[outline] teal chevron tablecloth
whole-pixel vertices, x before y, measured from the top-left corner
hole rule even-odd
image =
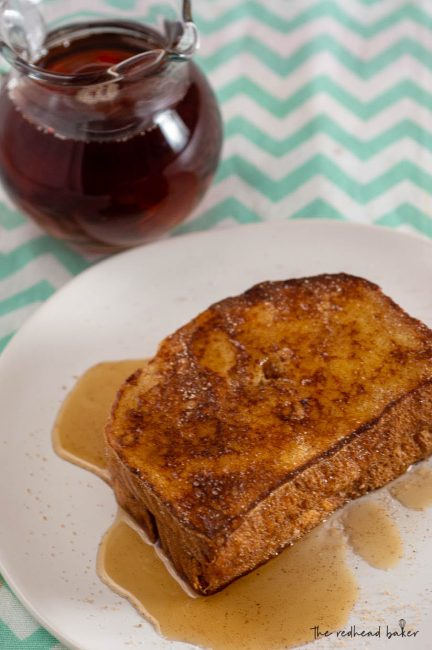
[[[176,234],[273,219],[320,218],[347,219],[360,223],[381,224],[432,236],[432,0],[195,0],[195,15],[203,39],[199,62],[211,79],[221,103],[225,125],[223,158],[216,179],[201,205]],[[0,351],[41,303],[92,262],[43,233],[14,208],[2,193],[0,201]],[[6,584],[0,583],[0,648],[7,650],[30,650],[61,649],[61,645],[36,623],[20,605]],[[92,9],[115,16],[127,16],[135,0],[91,0]],[[76,0],[73,10],[89,12],[88,2]]]

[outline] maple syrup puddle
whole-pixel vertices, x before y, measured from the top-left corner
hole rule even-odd
[[[432,470],[427,467],[421,467],[410,472],[402,479],[396,482],[390,489],[392,496],[397,499],[400,503],[406,507],[417,510],[423,510],[432,505]]]
[[[212,596],[192,598],[167,569],[154,546],[150,545],[125,513],[119,510],[118,516],[100,544],[97,564],[99,576],[112,590],[128,599],[168,639],[192,643],[214,650],[275,650],[292,647],[313,640],[313,627],[317,625],[326,630],[340,629],[346,623],[357,598],[357,587],[352,572],[346,562],[347,546],[343,530],[329,524],[321,526],[271,561]],[[63,458],[93,472],[109,483],[104,452],[104,427],[119,387],[123,381],[144,363],[140,360],[101,363],[91,368],[79,379],[60,410],[53,432],[54,449]],[[370,501],[351,504],[340,519],[352,549],[374,567],[389,568],[401,557],[402,547],[398,531],[384,510]],[[432,471],[419,487],[406,488],[404,499],[393,493],[403,504],[414,508],[428,500],[420,500],[419,492],[432,494]],[[405,483],[400,481],[397,486],[401,492]],[[406,480],[413,481],[414,471]]]
[[[56,420],[53,431],[53,443],[54,449],[59,456],[92,472],[109,482],[109,476],[106,468],[104,446],[104,427],[109,415],[118,390],[123,381],[137,370],[142,364],[142,360],[127,360],[115,362],[103,362],[92,367],[81,376],[63,403]]]
[[[312,626],[317,625],[328,630],[336,629],[346,621],[356,599],[356,588],[354,580],[345,563],[345,544],[341,532],[335,528],[321,527],[268,563],[213,596],[191,598],[164,568],[153,547],[144,543],[141,537],[120,515],[103,539],[98,556],[98,571],[100,576],[113,590],[129,599],[159,630],[168,639],[187,642],[215,650],[254,650],[287,648],[312,640]]]
[[[370,565],[380,569],[387,569],[398,563],[403,555],[403,543],[397,527],[382,505],[376,503],[370,500],[355,502],[347,507],[342,514],[341,520],[352,549]]]

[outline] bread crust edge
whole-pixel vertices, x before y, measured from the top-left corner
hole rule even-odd
[[[199,595],[210,595],[222,589],[234,580],[263,564],[299,539],[349,501],[385,485],[405,472],[409,466],[432,455],[432,380],[428,380],[386,407],[378,418],[354,431],[341,442],[306,466],[295,472],[248,511],[234,530],[220,531],[210,538],[179,521],[167,505],[135,474],[124,463],[110,445],[106,445],[108,467],[117,501],[144,529],[152,542],[159,540],[163,550],[181,577],[185,579]]]

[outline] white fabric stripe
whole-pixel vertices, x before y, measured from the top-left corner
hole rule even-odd
[[[54,288],[61,288],[72,276],[57,259],[51,253],[47,253],[31,261],[24,267],[15,272],[14,274],[0,281],[0,301],[19,292],[23,291],[37,283],[44,280],[48,281]]]
[[[343,2],[342,4],[345,11],[347,13],[363,25],[371,25],[400,10],[400,8],[406,6],[406,0],[381,0],[370,5],[366,5],[359,0],[348,0],[348,2]],[[427,11],[430,7],[429,0],[423,0],[424,10]],[[417,0],[418,5],[422,5],[422,0]]]
[[[319,93],[287,115],[282,117],[277,117],[258,104],[250,97],[246,95],[237,95],[223,105],[222,110],[225,121],[235,117],[245,118],[272,137],[281,140],[293,134],[303,126],[319,115],[327,115],[349,133],[353,134],[358,138],[366,141],[379,135],[403,121],[408,119],[414,122],[421,128],[428,132],[432,132],[432,122],[430,109],[420,107],[410,99],[404,97],[368,120],[362,120],[325,93]]]
[[[285,218],[301,210],[315,200],[320,199],[326,201],[350,220],[358,222],[370,223],[383,215],[395,210],[402,204],[408,203],[413,204],[432,218],[432,203],[430,195],[417,187],[409,181],[403,181],[396,186],[364,205],[358,203],[349,196],[345,192],[318,174],[292,193],[285,196],[279,201],[274,203],[257,189],[235,176],[226,179],[220,183],[211,187],[204,203],[194,213],[190,219],[198,217],[212,207],[227,199],[235,198],[266,220]]]
[[[1,254],[6,255],[17,248],[22,242],[31,240],[45,234],[42,230],[31,221],[26,219],[26,221],[21,225],[11,230],[0,228]]]
[[[289,57],[299,48],[311,42],[316,38],[323,35],[330,36],[345,49],[355,56],[368,61],[374,58],[402,40],[410,39],[429,50],[431,46],[432,33],[429,29],[411,20],[406,19],[371,37],[363,36],[343,25],[331,16],[325,16],[312,22],[307,23],[292,32],[286,33],[276,30],[254,18],[246,16],[240,20],[232,23],[212,34],[207,34],[203,40],[201,53],[206,56],[212,54],[245,34],[249,34],[263,43],[267,47],[281,56]]]
[[[261,87],[276,98],[283,99],[291,97],[316,77],[323,76],[328,77],[350,95],[361,102],[366,103],[376,99],[402,81],[411,80],[427,92],[432,93],[432,71],[408,55],[404,55],[368,80],[363,80],[349,70],[337,59],[330,53],[324,51],[313,56],[288,76],[282,77],[250,53],[243,52],[212,71],[210,78],[213,86],[218,90],[240,78],[248,78],[256,85]]]
[[[319,154],[327,157],[349,176],[358,182],[367,183],[392,170],[396,164],[402,161],[408,161],[432,173],[432,153],[408,138],[404,138],[385,148],[370,159],[363,161],[356,157],[351,151],[340,144],[324,133],[319,132],[281,158],[266,152],[244,136],[240,134],[230,138],[225,142],[223,156],[225,160],[233,156],[240,156],[253,165],[255,160],[255,165],[268,177],[275,181],[279,181],[298,168]]]
[[[13,594],[12,595],[6,587],[0,587],[0,619],[8,626],[15,636],[21,640],[25,639],[35,632],[39,627],[39,626],[30,615],[19,603]]]
[[[33,303],[20,309],[10,312],[4,316],[0,317],[0,339],[19,329],[24,323],[36,310],[40,305],[40,303]]]

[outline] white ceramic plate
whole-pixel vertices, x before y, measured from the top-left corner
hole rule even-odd
[[[239,292],[264,279],[280,279],[326,272],[347,271],[375,281],[407,311],[432,326],[432,245],[425,240],[383,229],[320,221],[297,221],[236,228],[176,238],[118,255],[84,272],[45,304],[20,331],[0,358],[0,495],[0,569],[20,599],[36,618],[67,646],[84,650],[129,650],[134,647],[156,650],[192,647],[166,641],[138,616],[132,607],[100,583],[95,573],[95,557],[98,543],[114,517],[115,505],[111,491],[101,480],[59,459],[52,451],[50,433],[59,406],[78,375],[100,360],[148,357],[154,353],[159,340],[214,301]],[[398,619],[406,619],[408,627],[420,629],[415,640],[399,639],[345,640],[342,646],[354,649],[395,646],[427,650],[432,642],[431,601],[432,569],[429,528],[432,523],[432,512],[418,513],[401,509],[399,520],[406,550],[402,563],[388,572],[375,570],[353,556],[361,588],[359,601],[349,621],[363,629],[375,628],[380,623],[398,629]],[[340,647],[338,640],[319,642],[318,648]]]

